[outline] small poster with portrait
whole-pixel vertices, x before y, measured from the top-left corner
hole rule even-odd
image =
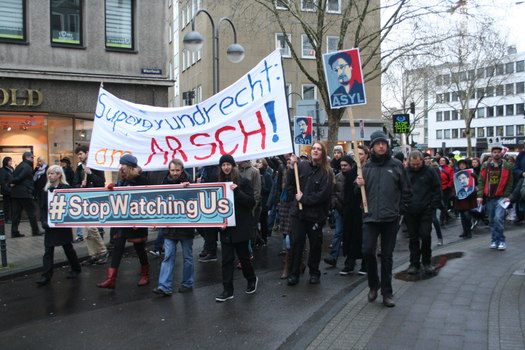
[[[294,119],[294,143],[298,145],[312,145],[312,117],[296,116]]]
[[[323,61],[328,90],[330,95],[330,107],[333,109],[366,104],[366,100],[364,83],[359,52],[359,49],[356,48],[324,54]]]
[[[456,197],[460,200],[466,199],[468,197],[475,191],[475,178],[473,175],[473,169],[467,169],[458,171],[454,175],[454,185],[456,193]]]

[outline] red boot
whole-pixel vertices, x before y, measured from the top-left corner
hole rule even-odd
[[[149,264],[147,265],[142,265],[141,268],[141,277],[138,282],[137,285],[140,286],[144,286],[149,284],[149,278],[150,266]]]
[[[97,287],[102,288],[115,289],[116,285],[116,281],[118,270],[117,268],[108,268],[107,271],[107,279],[103,282],[99,284],[97,284]]]

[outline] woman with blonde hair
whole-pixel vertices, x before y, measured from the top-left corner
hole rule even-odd
[[[43,258],[43,272],[40,279],[35,283],[42,286],[49,283],[53,274],[54,246],[62,246],[65,254],[71,267],[70,271],[66,278],[73,279],[77,277],[81,271],[81,267],[76,252],[73,247],[73,232],[71,228],[50,228],[47,221],[48,217],[48,196],[56,189],[63,189],[71,187],[66,181],[62,167],[55,165],[51,165],[46,172],[47,178],[47,182],[44,186],[40,204],[41,215],[40,217],[45,233],[44,241],[45,251]]]

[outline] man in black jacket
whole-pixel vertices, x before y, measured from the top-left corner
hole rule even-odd
[[[406,171],[401,162],[393,157],[387,141],[386,135],[380,131],[375,131],[371,136],[371,144],[370,161],[363,168],[363,176],[357,176],[356,183],[360,186],[365,186],[368,206],[368,213],[363,213],[363,256],[367,265],[368,284],[370,289],[367,301],[372,302],[376,300],[379,286],[383,297],[383,304],[388,307],[394,307],[392,284],[391,285],[393,260],[392,254],[395,246],[397,233],[401,216],[405,213],[411,193]],[[378,276],[376,252],[377,237],[381,235],[381,281]]]
[[[25,210],[29,219],[33,236],[38,236],[44,234],[39,231],[36,216],[36,212],[33,201],[34,184],[33,179],[33,161],[34,157],[31,152],[24,152],[22,159],[23,161],[18,165],[14,171],[11,183],[12,215],[12,221],[11,234],[12,238],[23,237],[24,235],[19,232],[18,228],[21,218],[22,210]]]
[[[409,163],[407,168],[412,190],[412,194],[405,218],[408,230],[409,237],[410,265],[407,272],[410,274],[418,274],[420,270],[420,258],[423,266],[423,272],[430,275],[433,271],[431,264],[431,235],[433,211],[439,207],[441,202],[441,184],[439,179],[435,170],[424,163],[424,158],[421,152],[417,151],[412,151],[409,156]]]
[[[2,168],[0,168],[0,186],[3,199],[3,204],[5,219],[5,223],[11,221],[12,214],[11,195],[11,189],[10,185],[13,175],[14,170],[12,166],[12,162],[13,162],[11,157],[5,157],[2,161]]]

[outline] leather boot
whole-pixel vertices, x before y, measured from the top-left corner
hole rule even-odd
[[[97,284],[97,287],[102,288],[115,289],[116,285],[116,280],[118,272],[118,268],[108,268],[107,271],[107,279],[103,282],[99,284]]]
[[[147,265],[141,265],[141,273],[140,271],[141,277],[136,285],[140,286],[144,286],[149,284],[149,278],[150,266],[149,264]]]
[[[283,271],[281,276],[280,279],[287,279],[289,275],[289,271],[291,259],[291,256],[290,249],[286,249],[285,256]]]

